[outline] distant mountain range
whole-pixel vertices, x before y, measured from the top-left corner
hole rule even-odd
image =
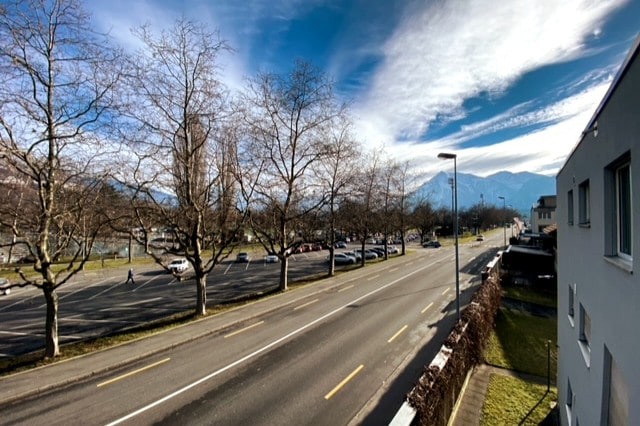
[[[556,186],[555,177],[551,177],[527,172],[513,173],[502,171],[484,178],[469,174],[457,173],[458,209],[465,209],[477,204],[492,205],[503,207],[503,200],[498,198],[500,196],[505,197],[505,203],[528,217],[531,207],[536,204],[541,195],[556,195]],[[417,189],[415,194],[430,201],[435,208],[442,207],[451,208],[452,198],[452,192],[449,178],[453,178],[453,173],[440,172]]]

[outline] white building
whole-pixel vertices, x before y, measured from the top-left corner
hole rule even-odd
[[[557,176],[558,268],[558,387],[561,425],[640,425],[640,282],[637,251],[640,247],[640,114],[640,37],[634,46],[584,132],[578,144]]]
[[[556,224],[556,195],[546,195],[540,197],[536,205],[531,208],[531,231],[534,233],[542,233],[546,227]]]

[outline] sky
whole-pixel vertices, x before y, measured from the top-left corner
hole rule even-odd
[[[286,73],[297,59],[309,60],[335,82],[337,97],[351,106],[356,137],[368,150],[382,147],[389,156],[400,162],[408,161],[413,171],[427,178],[441,171],[450,171],[453,166],[436,158],[441,151],[457,154],[457,171],[485,176],[501,171],[537,173],[554,176],[565,162],[611,84],[640,31],[640,0],[625,0],[285,0],[83,0],[97,28],[108,31],[124,47],[134,49],[138,44],[130,29],[147,23],[156,31],[169,27],[181,16],[216,29],[235,51],[221,58],[221,79],[232,91],[241,90],[247,78],[262,72]]]

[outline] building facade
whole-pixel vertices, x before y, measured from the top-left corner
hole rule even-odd
[[[576,146],[557,176],[558,268],[558,393],[561,425],[631,425],[640,422],[640,282],[638,263],[640,258],[640,147],[640,60],[639,37]]]
[[[545,228],[556,223],[556,195],[546,195],[539,198],[536,205],[531,208],[531,231],[535,233],[542,233]]]

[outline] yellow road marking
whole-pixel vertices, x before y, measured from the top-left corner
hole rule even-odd
[[[433,304],[433,302],[431,303],[422,310],[421,313],[424,314]]]
[[[367,279],[367,281],[369,281],[377,278],[381,275],[378,274],[378,275],[373,276]]]
[[[332,397],[343,387],[361,371],[364,367],[364,365],[361,365],[357,368],[350,374],[331,391],[327,394],[325,395],[324,399],[328,400]]]
[[[408,325],[404,325],[401,329],[392,336],[387,342],[390,343],[395,339],[408,328]]]
[[[293,309],[294,311],[305,307],[314,303],[318,302],[319,299],[315,299],[311,301],[304,304],[298,306]]]
[[[338,292],[340,292],[350,289],[354,287],[354,285],[351,285],[344,287],[338,290]]]
[[[244,328],[228,334],[223,337],[226,338],[234,336],[264,323],[264,321],[261,321],[251,325]]]
[[[447,287],[441,294],[442,295],[444,295],[451,289]]]
[[[170,361],[170,358],[166,358],[164,359],[149,365],[136,370],[130,372],[112,379],[98,384],[97,387],[101,387],[110,384],[128,377],[142,372],[149,369],[153,368],[169,361]]]

